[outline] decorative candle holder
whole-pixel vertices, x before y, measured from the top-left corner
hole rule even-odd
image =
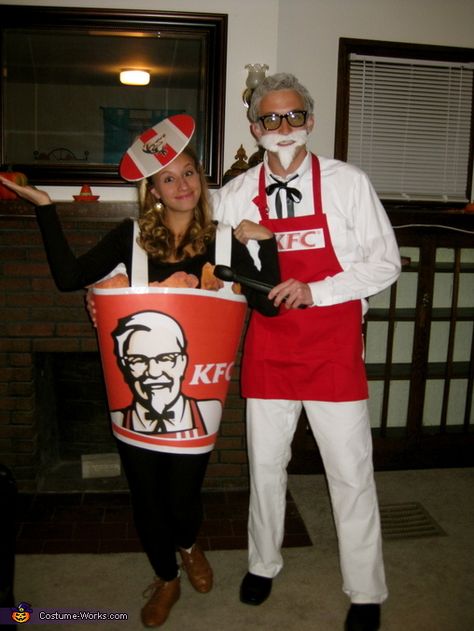
[[[246,88],[243,93],[242,98],[244,105],[248,108],[250,104],[251,97],[254,90],[261,82],[265,77],[267,71],[270,67],[266,64],[255,63],[257,64],[247,64],[244,68],[248,70],[248,75],[246,81]]]

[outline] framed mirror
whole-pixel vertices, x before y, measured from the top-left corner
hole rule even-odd
[[[127,185],[118,174],[119,159],[138,135],[167,116],[178,113],[188,113],[197,121],[193,142],[211,186],[220,186],[222,176],[227,30],[227,14],[212,14],[0,5],[1,61],[2,67],[0,113],[1,118],[0,151],[1,167],[24,172],[32,183],[67,185],[87,182],[99,185]],[[141,70],[149,74],[147,85],[127,85],[120,82],[120,73],[126,70]]]

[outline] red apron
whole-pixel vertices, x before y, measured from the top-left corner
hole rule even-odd
[[[301,309],[287,309],[283,305],[277,317],[266,317],[253,310],[246,336],[242,364],[242,395],[247,398],[328,401],[336,402],[362,400],[369,396],[363,354],[362,327],[362,307],[360,299],[334,305]],[[265,188],[265,173],[262,165],[259,180],[259,195],[252,201],[258,206],[262,224],[275,233],[278,244],[280,269],[283,280],[294,278],[306,283],[325,279],[342,271],[331,242],[326,216],[323,212],[321,200],[321,180],[319,162],[316,156],[312,156],[314,214],[284,219],[269,219]]]

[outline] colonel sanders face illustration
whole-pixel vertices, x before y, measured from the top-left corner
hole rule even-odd
[[[171,406],[181,394],[180,390],[188,360],[186,352],[186,342],[182,328],[174,319],[162,313],[153,311],[144,311],[119,320],[118,326],[113,333],[116,353],[121,370],[137,401],[150,410],[162,414],[163,410]]]

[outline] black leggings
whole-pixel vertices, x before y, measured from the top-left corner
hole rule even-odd
[[[156,575],[166,581],[174,579],[178,573],[176,554],[176,547],[189,548],[195,543],[202,521],[201,489],[210,453],[191,455],[172,454],[144,449],[128,445],[122,441],[116,441],[130,489],[135,523],[141,542]]]

